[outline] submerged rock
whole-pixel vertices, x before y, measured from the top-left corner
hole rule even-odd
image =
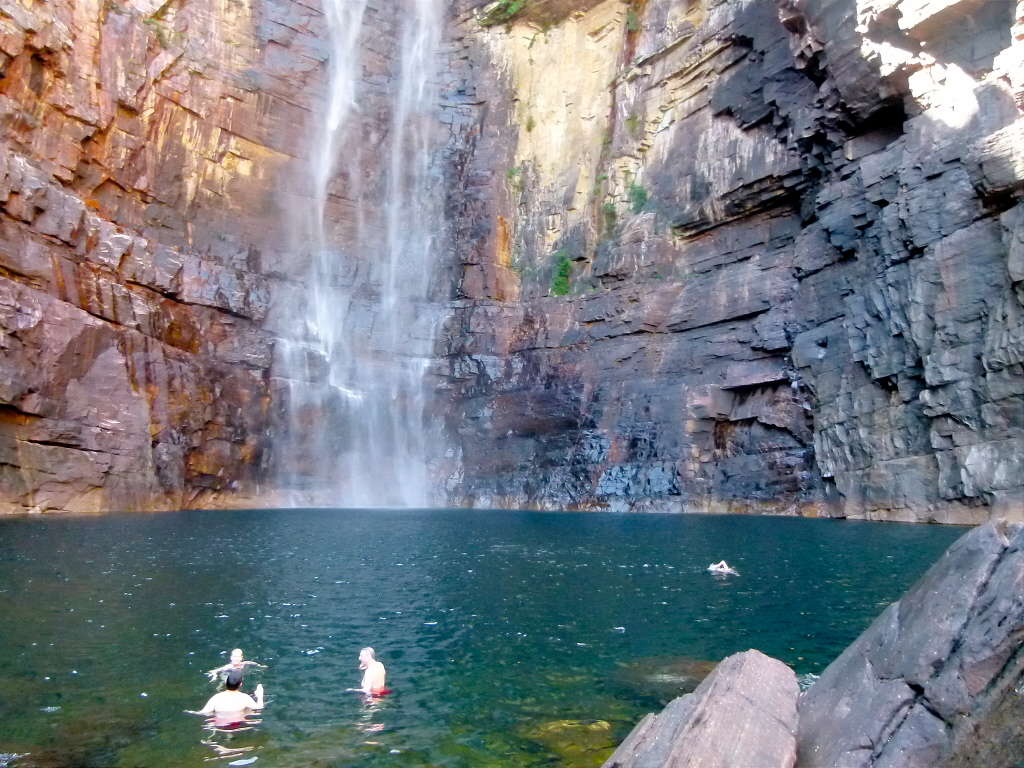
[[[659,715],[648,714],[635,728],[605,764],[603,768],[712,767],[756,766],[760,768],[793,767],[796,757],[796,743],[798,687],[793,671],[783,663],[753,649],[725,658],[693,693],[673,700]]]
[[[528,739],[544,745],[548,750],[558,756],[560,765],[569,768],[591,766],[607,756],[615,749],[616,742],[613,725],[605,720],[583,720],[563,719],[544,723],[530,730],[526,735]]]
[[[614,681],[628,688],[633,692],[657,698],[663,704],[678,696],[691,692],[716,668],[716,662],[685,657],[651,657],[622,664],[613,677]]]

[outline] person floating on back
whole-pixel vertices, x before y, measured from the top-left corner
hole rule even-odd
[[[375,650],[371,647],[364,647],[359,654],[359,668],[364,671],[360,689],[351,689],[352,690],[375,696],[382,696],[391,692],[385,687],[386,670],[383,664],[375,658]]]
[[[217,668],[209,670],[205,673],[213,683],[221,676],[225,676],[233,672],[238,672],[240,676],[244,678],[245,673],[249,667],[253,666],[265,669],[268,666],[257,662],[244,659],[244,655],[242,649],[236,648],[231,651],[229,663]]]
[[[264,690],[262,684],[256,685],[255,698],[239,690],[243,677],[240,671],[232,670],[227,674],[224,690],[212,696],[200,711],[186,711],[190,714],[213,715],[213,727],[224,729],[246,724],[246,715],[262,709],[264,705]]]
[[[729,566],[726,561],[722,560],[717,563],[712,563],[706,570],[711,573],[725,575],[738,575],[738,571]]]

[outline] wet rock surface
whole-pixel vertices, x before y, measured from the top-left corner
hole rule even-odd
[[[1024,512],[1019,460],[1024,430],[1019,322],[1024,314],[1020,237],[1021,7],[1011,2],[885,2],[861,10],[850,0],[646,2],[641,9],[611,1],[578,5],[577,12],[551,28],[522,19],[482,30],[470,2],[457,6],[451,77],[452,156],[465,187],[450,194],[455,255],[464,269],[446,337],[441,385],[455,403],[447,418],[455,452],[447,485],[453,501],[475,505],[761,512],[967,523]],[[555,278],[568,269],[568,295]]]

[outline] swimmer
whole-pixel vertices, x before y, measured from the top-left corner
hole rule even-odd
[[[256,686],[254,698],[239,690],[242,680],[242,673],[236,670],[231,670],[225,680],[225,690],[213,695],[201,710],[197,711],[186,710],[188,714],[207,715],[212,715],[214,720],[213,725],[220,728],[245,722],[245,716],[250,712],[262,710],[264,706],[264,690],[262,684]]]
[[[711,563],[706,570],[712,573],[726,575],[738,575],[737,571],[728,565],[726,561],[722,560],[717,563]]]
[[[381,694],[387,690],[385,686],[386,671],[384,665],[375,659],[375,650],[371,647],[364,647],[359,654],[359,668],[364,671],[360,689],[354,689],[367,694]]]
[[[253,666],[266,669],[267,665],[261,664],[257,662],[244,659],[244,655],[242,649],[236,648],[231,651],[229,663],[220,667],[210,670],[205,673],[213,683],[219,676],[228,674],[233,671],[238,673],[243,677],[248,667]]]

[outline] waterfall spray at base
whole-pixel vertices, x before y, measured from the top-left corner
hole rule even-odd
[[[427,373],[433,354],[442,301],[431,295],[443,226],[440,177],[433,162],[437,119],[436,71],[443,15],[441,0],[398,0],[385,6],[394,19],[381,19],[384,9],[368,9],[366,0],[323,0],[324,19],[329,35],[327,95],[310,155],[311,204],[294,214],[296,252],[308,254],[307,282],[299,305],[287,308],[296,337],[282,345],[278,359],[283,431],[275,443],[278,484],[289,491],[291,503],[315,503],[340,506],[426,506],[433,500],[428,464],[440,443],[440,431],[429,424]]]

